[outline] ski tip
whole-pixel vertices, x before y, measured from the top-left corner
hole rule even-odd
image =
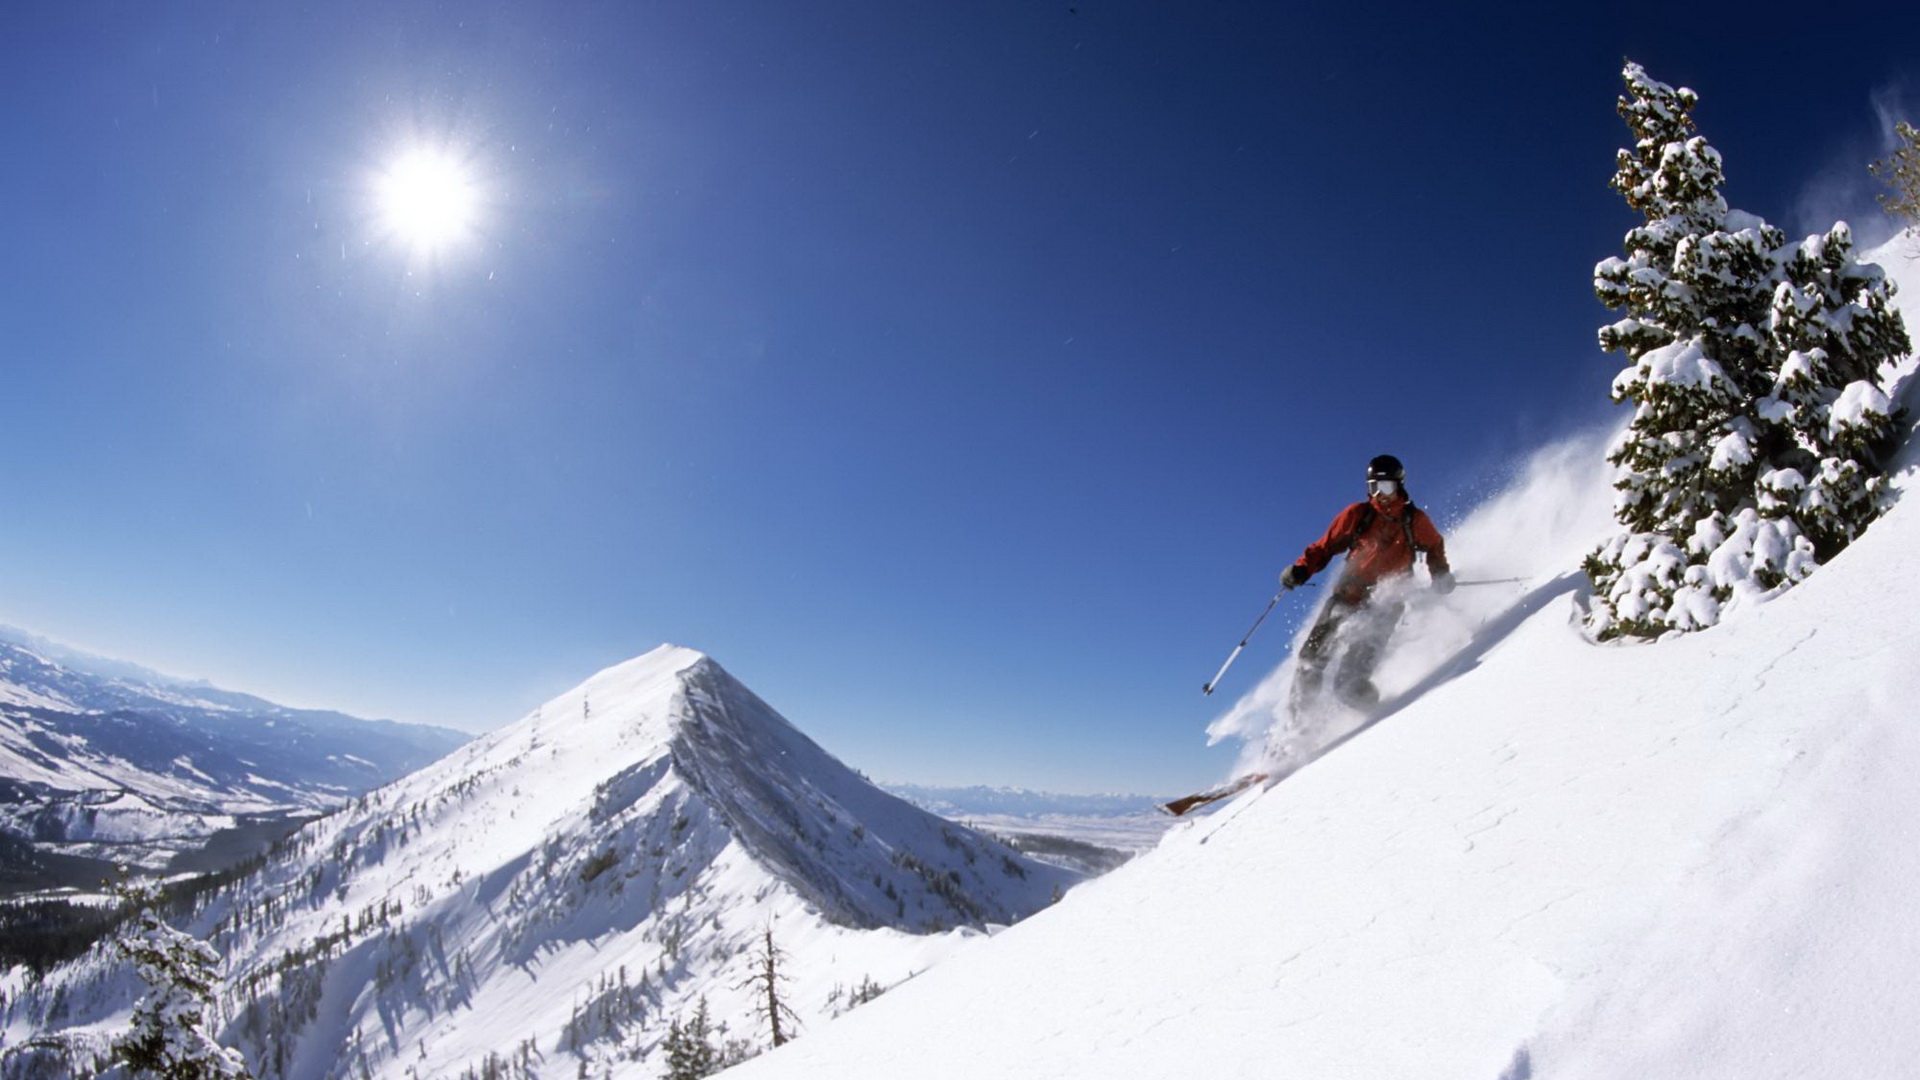
[[[1245,775],[1217,787],[1158,805],[1160,810],[1174,817],[1183,817],[1194,810],[1223,800],[1258,785],[1267,783],[1271,778],[1271,773],[1260,772]]]

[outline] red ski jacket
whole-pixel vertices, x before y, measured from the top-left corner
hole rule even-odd
[[[1322,538],[1307,547],[1295,564],[1313,575],[1324,569],[1336,554],[1348,553],[1336,591],[1337,599],[1349,604],[1360,604],[1379,581],[1411,571],[1416,552],[1425,554],[1429,570],[1434,574],[1449,573],[1443,538],[1426,513],[1410,503],[1403,494],[1352,504],[1338,514]]]

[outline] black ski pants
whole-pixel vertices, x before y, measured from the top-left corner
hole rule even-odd
[[[1296,684],[1303,694],[1316,693],[1329,668],[1333,668],[1335,692],[1346,698],[1370,688],[1370,679],[1403,613],[1404,603],[1396,601],[1379,602],[1367,596],[1356,602],[1346,600],[1336,593],[1327,603],[1303,643],[1297,659]]]

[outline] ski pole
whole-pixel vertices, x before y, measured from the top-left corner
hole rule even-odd
[[[1203,686],[1203,694],[1210,696],[1220,680],[1250,640],[1254,633],[1287,590],[1285,588],[1276,593],[1238,645],[1234,649],[1213,678]]]
[[[1514,583],[1523,583],[1529,579],[1523,577],[1507,577],[1509,578],[1491,579],[1466,580],[1454,582],[1456,586],[1478,586]]]

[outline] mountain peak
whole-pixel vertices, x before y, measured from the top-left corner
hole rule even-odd
[[[516,804],[483,845],[524,850],[586,818],[614,831],[667,808],[708,817],[760,865],[793,888],[828,921],[852,927],[893,926],[915,930],[1012,922],[1049,901],[1057,888],[1072,884],[1073,876],[1031,861],[996,841],[942,819],[878,788],[825,751],[710,657],[698,650],[667,644],[603,670],[538,708],[522,722],[494,732],[406,783],[396,802],[434,801],[442,790],[471,787],[476,776]]]
[[[595,691],[628,694],[635,689],[653,685],[664,679],[669,679],[703,662],[711,663],[711,658],[699,650],[664,642],[644,653],[601,670],[581,683],[576,689],[580,692]]]

